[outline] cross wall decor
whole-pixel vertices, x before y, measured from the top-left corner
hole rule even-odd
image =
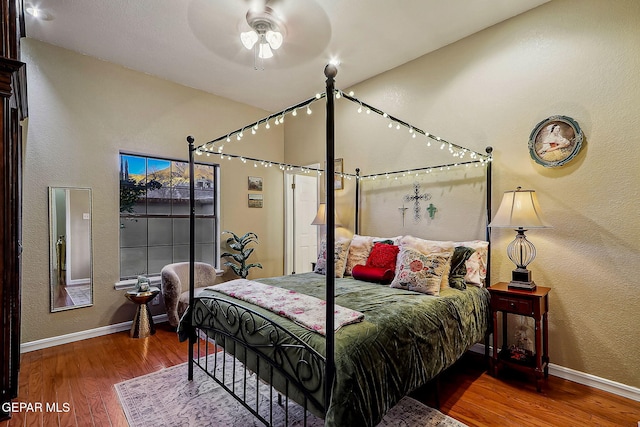
[[[420,184],[416,182],[413,185],[414,189],[413,194],[409,194],[404,196],[404,202],[413,202],[414,206],[413,208],[414,214],[414,221],[417,222],[421,220],[421,214],[420,201],[422,200],[427,201],[431,199],[431,194],[427,193],[420,194]]]

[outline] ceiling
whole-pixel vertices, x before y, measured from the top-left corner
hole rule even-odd
[[[271,111],[278,111],[324,90],[324,67],[331,59],[338,59],[340,64],[335,86],[346,88],[549,1],[539,0],[267,0],[268,4],[282,20],[286,28],[284,43],[273,58],[264,60],[264,70],[254,70],[253,52],[242,47],[238,33],[249,29],[245,16],[255,0],[25,0],[25,8],[35,6],[44,13],[44,19],[37,19],[26,13],[26,30],[29,37],[181,84]]]

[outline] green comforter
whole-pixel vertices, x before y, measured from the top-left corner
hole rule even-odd
[[[445,289],[436,297],[356,280],[351,278],[336,279],[335,289],[336,304],[364,313],[364,322],[344,326],[335,333],[336,378],[325,420],[326,426],[373,426],[380,422],[386,412],[411,391],[423,385],[452,364],[471,346],[484,338],[489,322],[489,297],[487,289],[471,286],[464,290]],[[322,299],[325,299],[325,277],[315,272],[257,280],[263,283],[293,290]],[[323,336],[267,311],[244,302],[243,304],[274,319],[278,323],[306,341],[324,355],[325,341]],[[227,298],[231,297],[210,291],[203,291],[202,296],[214,294]]]

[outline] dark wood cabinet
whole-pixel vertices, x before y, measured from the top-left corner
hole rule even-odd
[[[2,137],[0,143],[2,158],[0,162],[0,204],[3,208],[0,213],[0,314],[2,320],[0,356],[1,379],[0,386],[0,403],[5,403],[16,397],[18,389],[18,376],[20,356],[20,332],[21,248],[22,170],[22,134],[21,123],[27,116],[26,65],[20,61],[20,37],[24,35],[24,21],[22,11],[22,2],[18,0],[0,0],[2,26],[1,30],[0,87]],[[0,411],[0,419],[8,418],[10,414]]]

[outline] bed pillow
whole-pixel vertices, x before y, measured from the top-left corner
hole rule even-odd
[[[397,256],[399,252],[399,247],[395,245],[386,243],[382,243],[375,243],[368,257],[365,265],[368,267],[387,269],[395,271]]]
[[[455,245],[453,241],[439,241],[422,239],[408,235],[402,237],[400,240],[400,244],[401,248],[409,248],[426,255],[433,253],[449,253],[449,260],[453,254]],[[441,289],[449,288],[449,276],[450,266],[448,263],[442,275],[441,285]]]
[[[466,289],[466,283],[465,279],[467,272],[467,267],[466,262],[475,251],[473,248],[462,246],[458,246],[454,248],[454,252],[451,259],[451,267],[449,277],[449,287],[461,290]]]
[[[465,246],[474,249],[475,251],[465,263],[467,268],[467,272],[465,276],[465,282],[479,287],[484,286],[486,276],[489,242],[478,240],[473,241],[455,242],[455,246]]]
[[[384,243],[388,244],[399,245],[399,243],[403,236],[397,236],[393,237],[372,237],[373,244],[378,243]]]
[[[344,275],[351,275],[353,267],[356,265],[365,265],[368,257],[375,243],[380,242],[386,242],[397,245],[399,242],[402,236],[390,237],[379,237],[359,235],[355,234],[352,238],[347,257],[345,271]]]
[[[376,267],[370,267],[363,265],[355,265],[352,271],[352,275],[355,279],[369,282],[385,284],[389,284],[393,280],[394,276],[394,270]]]
[[[335,277],[342,278],[344,275],[347,253],[349,248],[350,240],[341,240],[335,242],[334,258],[335,270]],[[326,275],[326,265],[327,253],[326,242],[324,239],[321,243],[316,265],[314,272],[320,274]]]
[[[345,270],[345,275],[352,275],[353,268],[357,265],[365,265],[369,255],[373,246],[373,238],[369,236],[362,236],[357,234],[352,237],[348,252]]]
[[[402,247],[399,254],[395,277],[390,285],[392,288],[400,288],[435,296],[439,295],[441,286],[440,285],[444,272],[449,268],[451,256],[449,252],[425,254],[407,247]]]

